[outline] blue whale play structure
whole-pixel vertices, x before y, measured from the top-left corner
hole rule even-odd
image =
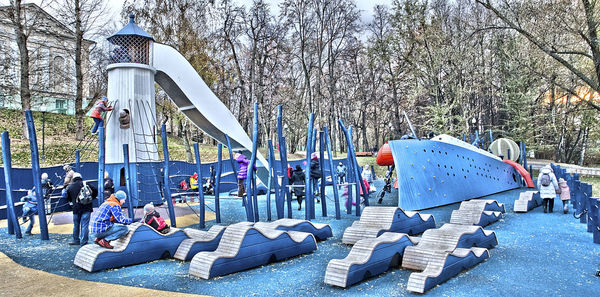
[[[406,247],[414,245],[418,240],[402,233],[398,233],[386,232],[376,238],[368,238],[357,241],[345,259],[334,259],[329,262],[326,270],[324,282],[329,285],[341,287],[347,287],[357,283],[367,278],[381,274],[385,272],[391,268],[399,266]]]
[[[170,232],[166,234],[162,234],[150,227],[141,223],[134,223],[129,226],[129,233],[120,239],[110,242],[115,247],[112,249],[107,249],[94,244],[88,244],[80,248],[77,253],[74,260],[75,265],[89,272],[97,271],[131,265],[139,264],[173,256],[182,241],[188,238],[186,234],[181,229],[171,228]]]
[[[191,261],[189,271],[190,275],[206,279],[229,274],[288,258],[311,252],[317,249],[315,237],[311,233],[291,231],[283,231],[270,228],[255,227],[250,224],[235,224],[226,228],[217,249],[212,252],[201,252],[195,255]]]
[[[189,238],[182,241],[173,257],[183,261],[190,261],[198,252],[205,251],[213,251],[217,248],[221,238],[225,230],[226,226],[213,225],[208,231],[204,231],[188,228],[183,230]]]
[[[374,238],[385,232],[405,233],[409,235],[415,235],[421,233],[426,230],[431,228],[435,228],[435,220],[433,216],[429,214],[422,214],[411,211],[405,211],[397,207],[369,206],[364,208],[359,221],[356,221],[344,231],[342,242],[346,244],[355,244],[359,239],[370,238]]]
[[[452,224],[475,225],[484,227],[499,220],[505,212],[504,204],[499,203],[495,200],[489,200],[477,199],[475,200],[470,200],[461,202],[460,209],[452,211],[450,222]]]
[[[266,223],[264,222],[259,222],[254,224],[255,227],[268,228],[273,228],[278,230],[287,231],[294,231],[305,232],[313,234],[316,240],[321,241],[333,236],[332,230],[330,226],[326,224],[313,223],[313,222],[307,220],[291,219],[284,218],[271,222]]]

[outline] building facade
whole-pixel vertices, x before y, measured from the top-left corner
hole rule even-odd
[[[76,81],[75,76],[75,33],[69,28],[40,7],[34,4],[23,4],[26,22],[26,27],[29,31],[28,46],[30,61],[30,76],[31,102],[32,110],[70,114],[75,114]],[[20,92],[20,58],[14,26],[9,18],[7,12],[10,7],[4,6],[0,8],[0,108],[21,109]],[[89,51],[95,42],[83,39],[83,57],[82,61],[83,81],[83,107],[89,99]]]

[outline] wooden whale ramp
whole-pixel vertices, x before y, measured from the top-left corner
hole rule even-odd
[[[324,280],[325,283],[334,286],[343,287],[347,287],[359,282],[369,277],[381,274],[393,267],[398,267],[402,258],[405,248],[415,244],[416,240],[405,234],[399,233],[386,232],[376,238],[368,238],[360,240],[354,245],[348,255],[343,259],[334,259],[330,261],[327,267]]]
[[[129,231],[125,236],[111,242],[113,249],[107,249],[94,244],[87,244],[79,249],[74,259],[74,264],[79,267],[89,272],[149,262],[174,255],[181,242],[188,237],[180,229],[172,228],[169,233],[163,234],[146,225],[139,223],[128,224]]]
[[[422,214],[412,211],[405,211],[400,208],[396,207],[369,206],[364,208],[359,221],[355,221],[352,225],[345,230],[341,241],[346,244],[353,244],[362,239],[369,238],[375,238],[385,232],[405,233],[411,235],[415,235],[421,233],[426,230],[435,227],[435,220],[433,216],[428,214]]]
[[[231,225],[226,229],[216,250],[212,252],[201,252],[195,255],[191,261],[189,271],[190,275],[206,279],[236,272],[263,265],[316,250],[316,240],[312,234],[303,232],[277,230],[272,228],[262,228],[249,225]]]
[[[174,258],[184,261],[190,261],[196,253],[203,251],[214,251],[218,246],[221,237],[225,230],[226,226],[214,225],[207,231],[203,231],[189,228],[183,229],[184,232],[189,238],[182,241],[175,253]]]

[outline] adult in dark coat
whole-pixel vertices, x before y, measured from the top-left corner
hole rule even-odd
[[[105,172],[104,177],[104,189],[103,196],[104,200],[109,199],[107,198],[111,196],[110,195],[114,194],[114,184],[113,179],[109,176],[108,172]]]
[[[81,175],[82,174],[76,173],[73,176],[73,180],[66,190],[66,200],[72,205],[73,217],[73,240],[69,242],[69,245],[78,245],[82,246],[88,243],[89,225],[91,214],[93,211],[93,203],[87,204],[83,204],[76,202],[79,194],[84,185]],[[92,196],[95,200],[98,193],[97,188],[88,184],[92,192]]]
[[[293,187],[293,191],[297,198],[298,204],[298,210],[301,210],[301,206],[302,200],[305,194],[305,187],[300,187],[305,185],[305,174],[300,165],[296,165],[295,170],[293,170],[291,176],[290,181],[292,185],[296,186],[298,187]]]
[[[312,153],[311,155],[310,170],[310,178],[312,179],[312,183],[314,191],[313,190],[314,195],[317,200],[317,203],[321,203],[318,195],[318,180],[322,177],[320,168],[320,164],[318,158],[318,154],[316,153]]]

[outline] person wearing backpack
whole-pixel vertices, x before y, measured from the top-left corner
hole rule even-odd
[[[554,204],[554,199],[559,188],[557,180],[549,164],[540,170],[537,181],[537,186],[540,192],[540,196],[543,200],[543,205],[544,213],[550,212],[551,213],[553,212]]]
[[[73,239],[69,243],[69,245],[78,245],[82,246],[88,243],[89,231],[89,224],[92,211],[93,211],[92,202],[97,197],[98,193],[97,188],[83,181],[80,173],[75,172],[73,176],[73,180],[66,190],[66,199],[72,207],[73,217],[73,234],[72,232]]]

